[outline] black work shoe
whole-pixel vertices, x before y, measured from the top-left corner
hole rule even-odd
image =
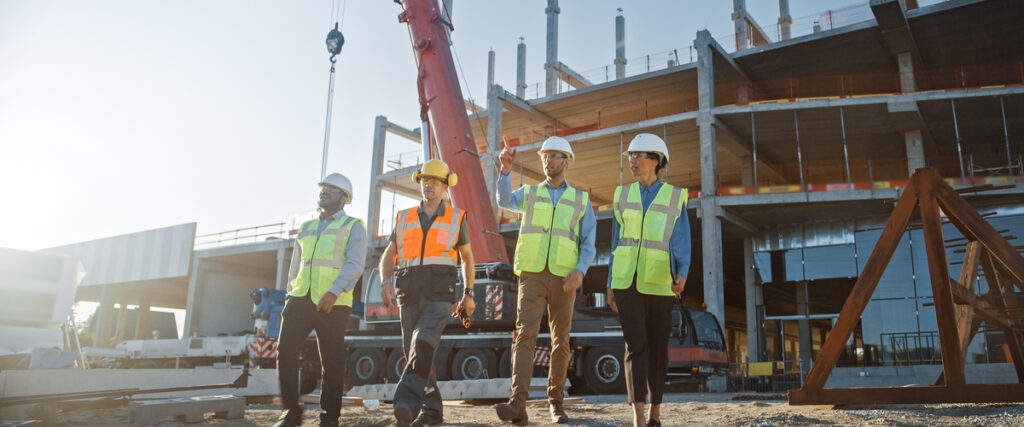
[[[653,419],[649,419],[646,425],[648,427],[661,427],[661,424],[659,420]]]
[[[301,426],[302,422],[302,409],[290,409],[282,412],[281,416],[279,417],[278,422],[273,425],[273,427],[296,427]]]
[[[558,424],[564,424],[568,422],[568,417],[563,407],[561,402],[550,402],[549,406],[551,421]]]
[[[510,422],[514,425],[520,426],[524,426],[528,424],[528,415],[524,404],[513,401],[495,405],[496,413],[500,420]]]
[[[329,416],[325,413],[320,413],[320,420],[319,427],[339,427],[339,416]]]
[[[443,418],[438,416],[428,415],[422,412],[416,418],[410,425],[410,427],[437,426],[443,424]]]
[[[409,427],[413,420],[413,410],[406,406],[399,406],[394,406],[394,414],[398,427]]]

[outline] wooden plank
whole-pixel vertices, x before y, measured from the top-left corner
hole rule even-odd
[[[851,292],[844,304],[837,322],[827,337],[801,390],[807,391],[822,390],[826,381],[840,356],[845,349],[847,340],[853,331],[904,233],[917,204],[917,194],[916,190],[918,179],[915,174],[909,181],[867,262]]]
[[[788,394],[789,405],[863,404],[909,404],[932,403],[977,403],[1020,402],[1024,401],[1024,384],[967,384],[957,387],[929,386],[870,388],[825,389],[813,391],[801,390],[791,390]]]
[[[1013,292],[1010,287],[1008,275],[996,264],[987,252],[983,252],[981,258],[982,265],[989,287],[988,294],[996,307],[1001,311],[1005,310],[1006,304],[1005,300]],[[1024,384],[1024,356],[1022,352],[1024,344],[1013,325],[1008,325],[1002,328],[1007,345],[1010,351],[1011,361],[1014,365],[1019,383]]]
[[[973,295],[975,286],[980,255],[980,244],[976,241],[969,241],[966,245],[964,259],[958,282],[950,285],[955,289]],[[980,324],[975,318],[975,310],[973,305],[957,302],[956,315],[957,332],[959,339],[961,356],[966,360],[969,345],[973,339]],[[945,385],[944,373],[940,375],[935,385]],[[954,301],[956,301],[956,292],[954,292]]]
[[[964,359],[961,354],[953,301],[947,262],[937,202],[934,189],[943,185],[933,169],[925,168],[916,172],[918,200],[928,262],[928,268],[933,289],[934,307],[938,329],[944,376],[946,385],[956,387],[965,384],[964,367]]]

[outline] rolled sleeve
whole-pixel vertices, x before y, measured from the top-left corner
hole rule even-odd
[[[688,273],[691,261],[691,245],[690,228],[687,211],[684,207],[682,214],[677,218],[670,241],[670,247],[673,271],[676,276],[681,276],[685,277]]]
[[[500,207],[517,212],[522,212],[523,194],[524,192],[522,187],[512,192],[511,176],[499,173],[497,183],[497,202]]]
[[[580,225],[580,242],[579,259],[576,269],[585,275],[589,267],[593,262],[596,252],[596,219],[594,215],[592,207],[588,204],[585,209]]]
[[[362,275],[365,263],[367,250],[367,241],[365,228],[361,223],[357,222],[352,226],[345,250],[345,261],[338,276],[334,281],[329,291],[333,294],[337,295],[352,290],[359,279]]]

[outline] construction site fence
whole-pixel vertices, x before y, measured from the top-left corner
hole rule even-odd
[[[200,249],[211,248],[237,244],[259,242],[272,239],[286,239],[291,238],[291,230],[285,222],[241,228],[214,233],[195,236],[194,249]]]

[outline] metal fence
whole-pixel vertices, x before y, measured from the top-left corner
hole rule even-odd
[[[812,365],[812,361],[790,360],[747,363],[736,363],[730,364],[727,376],[727,392],[737,392],[783,393],[789,390],[801,388],[805,378]]]
[[[882,351],[887,363],[891,361],[892,365],[899,366],[929,364],[941,364],[941,354],[939,350],[938,331],[931,332],[908,332],[886,333],[880,334]]]
[[[276,238],[279,239],[285,239],[289,238],[289,228],[285,222],[280,223],[235,229],[221,232],[202,235],[197,235],[195,238],[194,248],[199,249],[217,247],[245,243],[257,242]]]

